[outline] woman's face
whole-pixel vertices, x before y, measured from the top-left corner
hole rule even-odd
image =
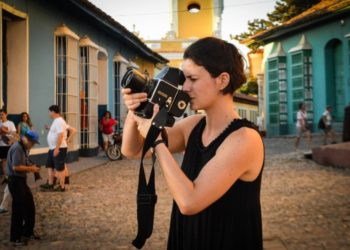
[[[105,118],[108,119],[110,118],[110,113],[107,112],[105,115]]]
[[[22,116],[22,121],[25,122],[28,120],[28,115],[24,114]]]
[[[185,59],[182,66],[183,70],[186,80],[183,86],[183,90],[188,93],[191,99],[190,105],[191,109],[195,110],[206,109],[212,105],[221,93],[220,92],[220,86],[218,82],[217,78],[213,78],[207,70],[203,67],[196,64],[190,59]]]

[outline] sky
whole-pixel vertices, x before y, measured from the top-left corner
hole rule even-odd
[[[135,29],[143,39],[159,39],[165,36],[166,32],[170,30],[171,14],[170,4],[171,0],[89,0],[94,4],[112,17],[132,32]],[[233,43],[239,47],[245,55],[247,49],[243,46],[239,45],[236,41],[230,41],[230,34],[236,35],[247,30],[247,22],[256,18],[266,18],[266,14],[274,9],[275,0],[224,0],[224,9],[222,17],[222,38]]]

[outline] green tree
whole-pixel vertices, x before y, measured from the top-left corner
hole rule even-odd
[[[243,84],[239,90],[239,92],[244,94],[251,95],[258,95],[258,86],[257,79],[255,78],[250,78],[247,83]]]
[[[247,39],[247,38],[267,29],[271,27],[277,26],[301,13],[307,9],[320,2],[320,0],[278,0],[276,3],[275,8],[272,12],[267,14],[268,19],[255,19],[251,21],[248,21],[248,31],[239,34],[234,36],[235,40],[241,41]],[[254,51],[258,49],[262,45],[261,42],[255,41],[247,47]]]
[[[248,21],[248,31],[234,36],[234,40],[235,39],[239,41],[246,39],[251,36],[265,30],[273,25],[270,21],[262,19],[255,19],[251,21]],[[254,42],[256,43],[250,45],[250,49],[254,50],[254,51],[259,48],[262,44],[258,42]]]
[[[308,1],[302,0],[280,0],[276,2],[275,8],[272,12],[267,14],[268,20],[274,24],[274,25],[278,25],[296,16],[302,12],[308,9],[314,5],[320,2],[320,0],[306,0]]]

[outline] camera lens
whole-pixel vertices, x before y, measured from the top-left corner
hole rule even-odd
[[[147,77],[146,77],[139,72],[133,69],[129,69],[125,74],[121,82],[121,86],[124,88],[129,88],[131,89],[133,93],[148,92],[147,89],[147,85],[148,81]]]

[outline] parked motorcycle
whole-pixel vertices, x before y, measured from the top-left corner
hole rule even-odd
[[[113,136],[112,137],[112,141],[109,145],[106,151],[106,155],[111,161],[120,160],[122,159],[121,147],[122,139],[122,133],[114,132]]]

